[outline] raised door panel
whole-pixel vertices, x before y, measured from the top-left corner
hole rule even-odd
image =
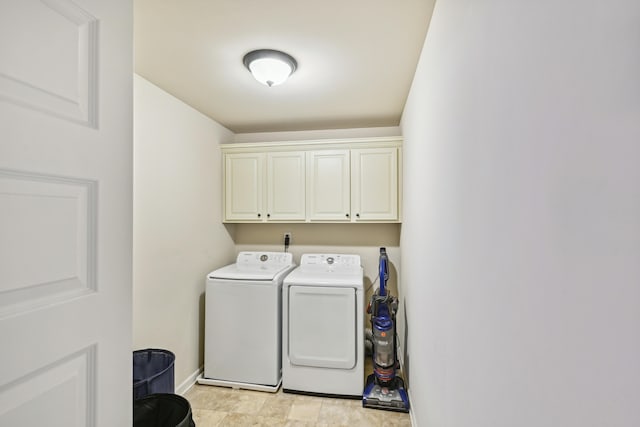
[[[45,0],[41,1],[3,0],[0,14],[0,98],[18,105],[93,127],[97,127],[97,69],[98,20],[85,10],[66,0]]]
[[[0,395],[0,426],[36,426],[45,425],[49,427],[84,426],[95,426],[95,402],[96,398],[95,385],[95,346],[91,346],[48,365],[8,385]]]
[[[306,167],[305,160],[305,152],[299,151],[267,153],[267,219],[273,221],[304,221],[306,212],[305,205],[305,171]]]
[[[352,215],[356,221],[398,221],[398,148],[376,148],[374,149],[355,149],[351,151],[352,171],[351,179],[352,189]]]
[[[307,153],[307,171],[308,183],[307,188],[308,216],[311,221],[350,221],[350,175],[349,150],[327,150],[325,151],[312,151]]]
[[[0,233],[3,237],[0,241],[0,270],[3,276],[0,286],[0,315],[17,313],[67,299],[94,292],[96,288],[96,218],[97,182],[0,170]]]
[[[225,220],[230,221],[259,221],[263,220],[263,195],[264,177],[263,173],[264,153],[248,153],[234,154],[225,154],[225,190],[224,194],[225,202]]]

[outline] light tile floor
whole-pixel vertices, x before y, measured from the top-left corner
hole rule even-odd
[[[285,393],[280,390],[276,393],[261,392],[195,384],[184,396],[191,404],[194,420],[197,427],[237,426],[270,426],[313,427],[345,426],[382,427],[411,426],[409,414],[396,412],[364,408],[360,400],[356,400],[321,397]]]

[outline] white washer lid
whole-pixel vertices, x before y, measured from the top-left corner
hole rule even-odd
[[[275,279],[278,274],[286,270],[290,269],[295,265],[291,253],[277,252],[250,252],[246,251],[239,253],[236,262],[216,270],[209,274],[208,277],[214,279],[244,280],[267,281],[271,281]]]

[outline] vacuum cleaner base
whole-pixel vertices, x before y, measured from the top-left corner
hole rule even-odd
[[[368,375],[367,381],[363,395],[363,407],[402,412],[409,412],[409,401],[404,386],[404,382],[401,377],[396,376],[394,380],[395,384],[391,387],[383,387],[376,383],[375,374]]]

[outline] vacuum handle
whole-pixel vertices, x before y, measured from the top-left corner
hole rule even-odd
[[[388,279],[388,257],[386,252],[386,248],[382,247],[380,248],[379,263],[379,271],[380,289],[379,296],[386,296],[386,283]]]

